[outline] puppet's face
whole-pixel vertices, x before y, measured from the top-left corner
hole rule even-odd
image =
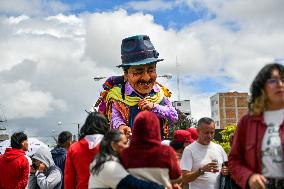
[[[156,69],[156,63],[152,63],[154,64],[150,64],[135,66],[130,66],[126,73],[125,71],[125,76],[130,84],[134,90],[140,94],[145,95],[150,93],[156,81],[157,76]]]

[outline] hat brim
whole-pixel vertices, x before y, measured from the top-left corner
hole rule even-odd
[[[118,67],[133,66],[144,65],[154,63],[161,61],[165,60],[164,59],[148,58],[140,61],[128,63],[126,63],[116,66]]]

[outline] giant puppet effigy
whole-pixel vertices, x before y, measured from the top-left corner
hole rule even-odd
[[[135,116],[141,111],[147,110],[156,114],[160,121],[160,127],[163,139],[167,131],[167,121],[176,122],[178,118],[178,115],[175,109],[172,105],[169,99],[171,95],[168,89],[156,81],[157,77],[156,68],[156,64],[164,59],[158,59],[159,54],[155,49],[151,42],[149,37],[145,35],[138,35],[123,39],[121,46],[121,54],[122,64],[116,66],[123,69],[124,75],[122,76],[113,76],[108,78],[103,85],[104,91],[101,93],[100,98],[95,105],[99,107],[99,111],[104,113],[107,117],[113,129],[118,129],[129,136]]]

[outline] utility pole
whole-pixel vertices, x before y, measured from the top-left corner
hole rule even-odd
[[[80,124],[78,122],[77,125],[78,128],[76,129],[78,129],[77,138],[79,142],[80,130]]]
[[[7,130],[7,129],[4,124],[7,124],[7,120],[4,114],[1,109],[1,106],[0,108],[0,130],[4,130],[2,131],[6,130]],[[3,126],[2,128],[1,126],[2,124]]]
[[[176,58],[176,63],[177,77],[177,83],[178,97],[178,101],[180,101],[180,77],[179,79],[180,75],[179,68],[180,64],[179,66],[177,59],[177,55]]]

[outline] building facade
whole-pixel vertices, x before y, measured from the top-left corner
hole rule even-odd
[[[231,92],[227,92],[225,93],[218,93],[210,97],[211,111],[211,116],[214,121],[215,121],[216,125],[216,129],[224,129],[225,126],[233,124],[237,124],[238,120],[245,114],[247,113],[248,109],[248,97],[249,99],[248,93]]]
[[[173,107],[174,107],[179,110],[183,113],[188,117],[191,118],[191,113],[190,100],[183,100],[181,101],[173,101],[172,103]]]

